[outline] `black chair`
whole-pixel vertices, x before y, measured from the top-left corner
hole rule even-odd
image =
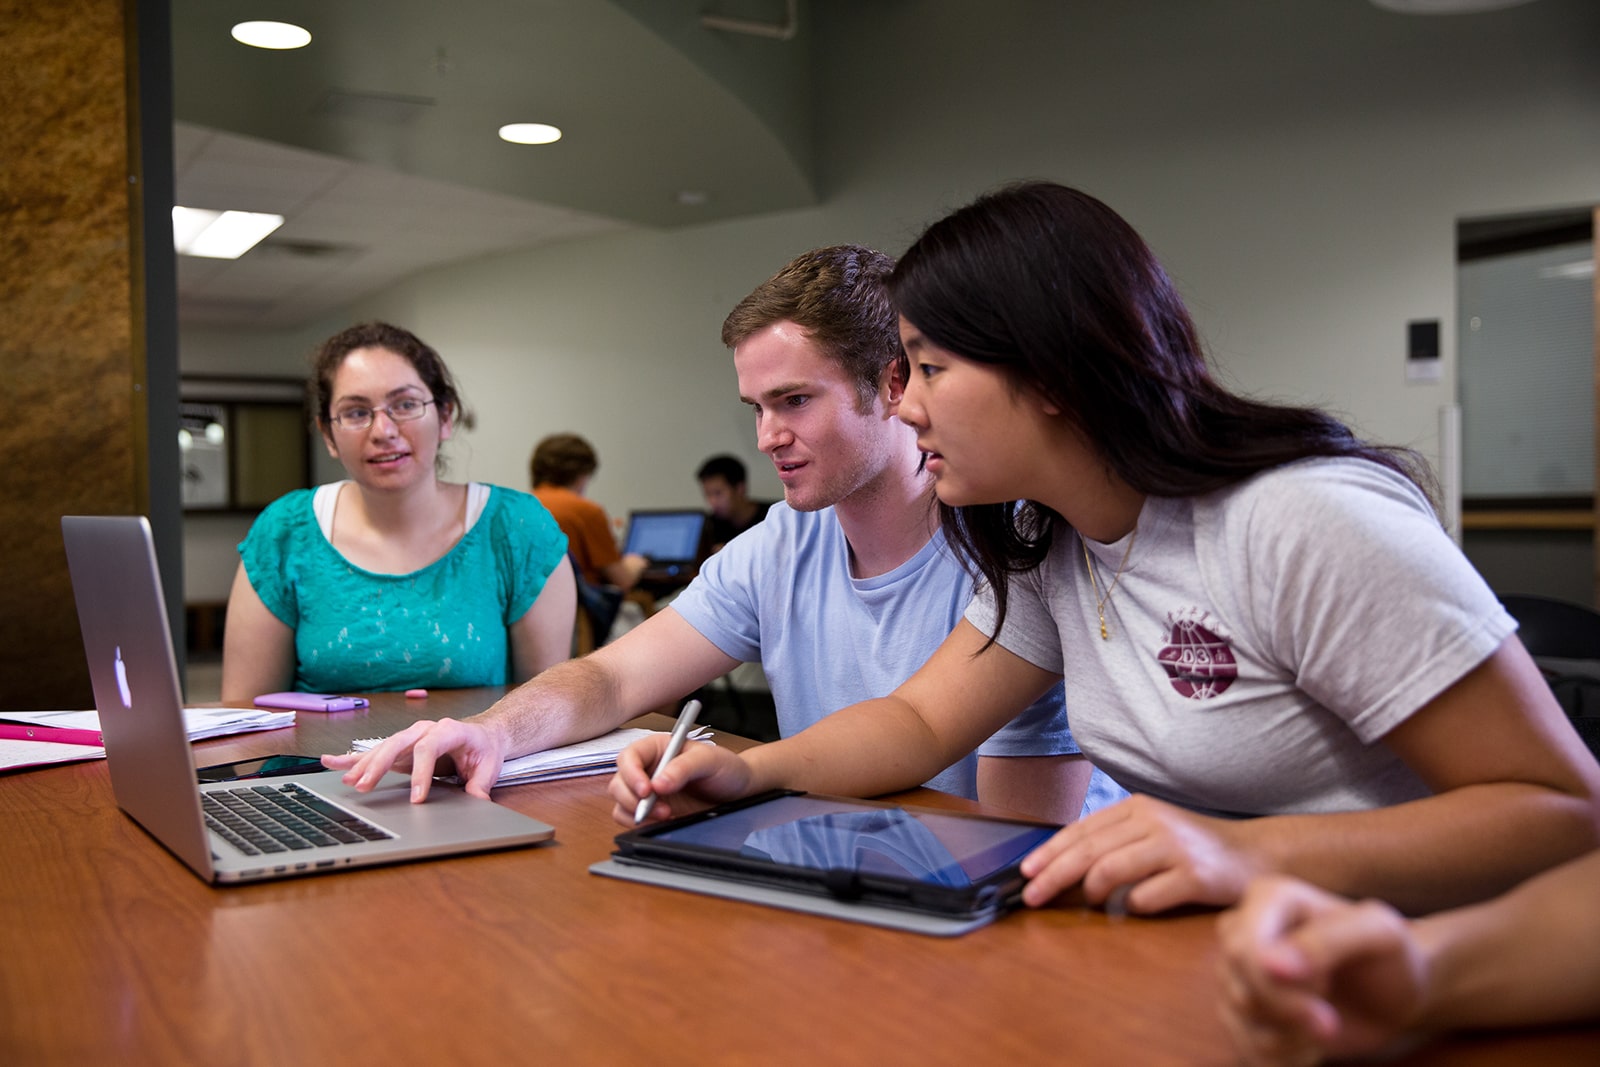
[[[1504,607],[1519,623],[1519,636],[1531,656],[1600,661],[1600,613],[1588,607],[1553,598],[1530,595],[1504,595],[1499,598]]]
[[[1531,595],[1502,595],[1499,600],[1519,624],[1518,634],[1523,644],[1539,665],[1554,693],[1589,749],[1600,759],[1600,613],[1588,607],[1553,598]]]
[[[606,642],[617,616],[623,597],[621,590],[609,585],[595,586],[586,581],[575,556],[569,551],[568,555],[576,583],[578,605],[572,653],[575,657],[587,654]]]

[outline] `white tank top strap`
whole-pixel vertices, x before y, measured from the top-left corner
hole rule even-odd
[[[340,490],[349,483],[349,479],[321,485],[315,488],[312,501],[314,514],[322,534],[328,541],[332,543],[334,517]],[[467,497],[463,532],[471,529],[481,516],[487,505],[491,490],[488,484],[472,482],[467,484]]]
[[[333,535],[333,522],[339,494],[344,485],[349,484],[349,480],[343,480],[321,485],[315,488],[312,502],[314,514],[323,536],[331,543]]]
[[[490,486],[484,483],[470,482],[467,486],[467,502],[463,533],[470,530],[481,516],[488,503],[490,492]]]

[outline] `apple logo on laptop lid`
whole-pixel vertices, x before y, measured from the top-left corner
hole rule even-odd
[[[118,686],[120,698],[124,706],[131,709],[131,693],[127,679],[126,667],[121,655],[120,646],[116,646],[115,655],[114,671]]]

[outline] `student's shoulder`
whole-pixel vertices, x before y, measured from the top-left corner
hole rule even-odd
[[[489,494],[483,511],[493,522],[516,525],[531,523],[540,526],[556,526],[556,520],[550,508],[537,496],[531,493],[490,483],[473,483],[483,485]]]
[[[540,502],[552,513],[565,516],[577,513],[586,513],[591,509],[604,511],[599,505],[568,488],[543,485],[534,489],[530,495]],[[514,489],[506,492],[516,492]]]
[[[291,491],[268,504],[253,520],[245,537],[238,545],[242,558],[258,565],[271,560],[313,555],[317,548],[317,542],[323,540],[313,506],[316,489],[306,488]]]
[[[1196,499],[1194,518],[1198,540],[1253,555],[1300,559],[1313,547],[1337,551],[1351,544],[1389,539],[1401,529],[1417,531],[1441,529],[1436,512],[1424,492],[1401,473],[1372,461],[1358,458],[1334,457],[1302,460],[1265,471],[1231,487]]]
[[[469,483],[469,487],[481,485],[486,489],[489,495],[489,505],[502,508],[541,511],[548,511],[548,509],[538,496],[528,492],[491,483]]]
[[[1340,512],[1388,504],[1425,512],[1433,510],[1422,489],[1400,472],[1370,460],[1353,457],[1317,457],[1275,467],[1209,496],[1205,503],[1230,512],[1310,518],[1329,510]]]
[[[257,517],[253,526],[266,530],[298,524],[314,518],[313,507],[314,497],[319,487],[292,490],[268,504]]]
[[[712,556],[710,561],[728,552],[741,559],[761,560],[763,566],[771,566],[775,560],[787,564],[813,558],[825,553],[843,538],[832,507],[811,511],[795,511],[782,501],[771,505],[763,520],[739,533],[718,553]]]

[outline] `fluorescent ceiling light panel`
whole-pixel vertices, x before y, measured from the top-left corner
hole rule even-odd
[[[287,50],[305,47],[311,40],[311,34],[303,28],[292,24],[273,21],[247,21],[235,25],[231,31],[232,37],[243,44],[264,49]]]
[[[189,248],[200,233],[220,216],[221,212],[216,211],[175,206],[172,211],[175,245],[177,251],[184,252]]]
[[[175,249],[182,254],[211,258],[237,259],[284,223],[282,215],[236,211],[218,212],[179,206],[173,209]]]
[[[545,144],[559,140],[562,135],[561,130],[555,126],[538,123],[516,123],[502,126],[498,131],[501,138],[511,143],[524,144]]]

